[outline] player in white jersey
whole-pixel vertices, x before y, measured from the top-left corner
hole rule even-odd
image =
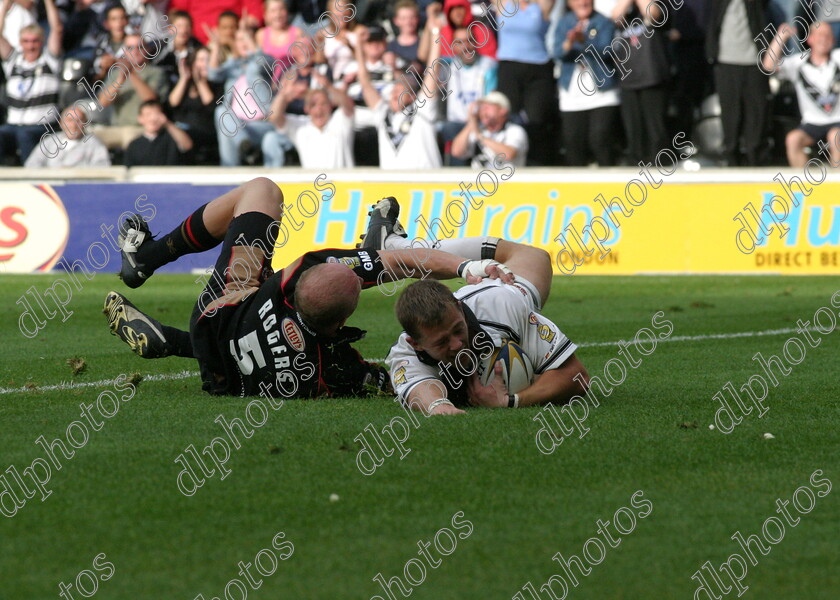
[[[430,414],[454,414],[462,412],[457,406],[511,407],[568,402],[573,396],[585,394],[589,381],[588,373],[575,355],[576,347],[554,323],[539,313],[549,294],[552,274],[550,256],[544,250],[495,238],[467,238],[435,242],[436,248],[475,260],[492,259],[504,264],[516,275],[515,283],[489,282],[466,286],[453,294],[446,286],[427,280],[415,282],[404,290],[396,305],[397,318],[405,329],[386,357],[394,390],[409,407]],[[488,385],[481,385],[483,365],[503,339],[510,339],[520,345],[531,361],[536,377],[531,385],[515,394],[509,394],[502,383],[497,368]],[[362,247],[386,249],[406,248],[411,246],[397,220],[398,207],[392,211],[379,210],[379,214],[387,214],[393,221],[388,224],[372,221]]]
[[[793,27],[783,24],[765,54],[762,63],[763,70],[769,73],[776,71],[781,78],[793,81],[802,120],[800,125],[786,135],[786,150],[789,163],[791,167],[804,167],[810,158],[804,150],[818,142],[821,154],[835,166],[840,165],[840,78],[840,50],[834,49],[835,39],[829,23],[815,22],[810,27],[807,42],[810,51],[794,56],[785,57],[782,50],[793,33]]]

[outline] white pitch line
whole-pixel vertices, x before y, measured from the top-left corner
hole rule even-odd
[[[106,386],[115,383],[114,378],[90,382],[62,382],[58,384],[31,387],[7,388],[0,388],[0,394],[40,391],[68,390],[80,388]],[[174,380],[183,379],[198,376],[200,372],[182,371],[178,373],[153,375],[142,375],[142,381],[151,381]]]
[[[700,341],[712,339],[726,339],[780,335],[793,333],[797,333],[799,329],[787,328],[751,332],[743,332],[720,334],[710,334],[691,336],[679,336],[657,339],[657,343],[691,341]],[[70,390],[80,388],[105,386],[113,384],[116,380],[110,379],[91,382],[63,382],[58,384],[32,387],[6,388],[0,388],[0,395],[38,391]],[[185,379],[199,376],[199,372],[191,371],[182,371],[174,374],[143,375],[143,381],[157,381]],[[620,341],[579,343],[578,348],[616,346],[621,343],[630,344],[635,344],[635,340],[618,340]],[[373,362],[383,362],[385,358],[367,359]],[[815,327],[810,327],[805,331],[814,332],[819,332]]]
[[[744,332],[721,334],[710,334],[691,336],[679,336],[657,339],[657,343],[684,341],[699,341],[711,339],[727,339],[749,337],[756,337],[778,335],[796,333],[800,330],[791,328],[784,328],[782,329],[767,330],[755,332]],[[622,340],[615,342],[594,342],[578,344],[578,348],[612,346],[618,346],[619,343],[632,344],[638,343],[633,340]],[[818,332],[817,327],[810,327],[803,330],[810,332]]]

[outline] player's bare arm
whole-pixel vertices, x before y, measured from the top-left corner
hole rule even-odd
[[[536,377],[533,384],[517,393],[517,406],[522,407],[549,404],[566,404],[575,396],[584,396],[588,388],[589,378],[587,371],[574,354],[559,367],[548,371]],[[496,365],[494,376],[489,385],[483,386],[475,375],[469,380],[470,400],[473,405],[487,407],[508,407],[510,403],[510,395],[502,380],[499,365]]]
[[[494,279],[500,278],[506,283],[513,283],[515,278],[510,269],[497,261],[488,259],[475,261],[437,250],[421,248],[398,250],[383,250],[378,253],[385,269],[396,280],[407,278],[419,278],[431,277],[435,279],[450,279],[462,276],[469,283],[479,283],[484,277]]]
[[[404,402],[410,408],[429,416],[438,415],[465,414],[465,411],[458,408],[447,398],[447,391],[441,380],[431,379],[419,383],[411,390]]]

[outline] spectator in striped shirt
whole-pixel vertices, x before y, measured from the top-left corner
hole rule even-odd
[[[7,123],[0,125],[0,154],[3,158],[15,156],[15,152],[19,152],[21,164],[25,161],[45,131],[44,124],[54,125],[58,117],[57,104],[59,91],[63,27],[54,0],[44,0],[50,31],[45,50],[44,45],[44,30],[39,26],[34,24],[23,27],[20,31],[21,52],[17,52],[6,38],[0,34],[0,53],[6,78]],[[4,0],[0,12],[0,32],[2,30],[13,0]]]

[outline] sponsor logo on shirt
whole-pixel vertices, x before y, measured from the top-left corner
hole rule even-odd
[[[358,257],[341,257],[339,258],[331,256],[326,259],[326,263],[333,263],[342,264],[346,266],[351,269],[361,266],[361,259]]]
[[[538,331],[539,337],[543,340],[548,342],[552,342],[556,334],[548,325],[544,324],[540,324],[538,327]]]
[[[529,315],[529,323],[536,326],[539,337],[543,340],[552,343],[557,333],[551,329],[548,325],[539,322],[535,313],[531,312]],[[553,343],[552,348],[553,350]]]
[[[300,329],[296,323],[289,317],[285,317],[282,322],[282,332],[289,345],[299,352],[303,351],[305,347],[305,342]]]
[[[369,255],[366,251],[360,250],[358,253],[362,263],[363,268],[367,271],[373,271],[373,262]]]

